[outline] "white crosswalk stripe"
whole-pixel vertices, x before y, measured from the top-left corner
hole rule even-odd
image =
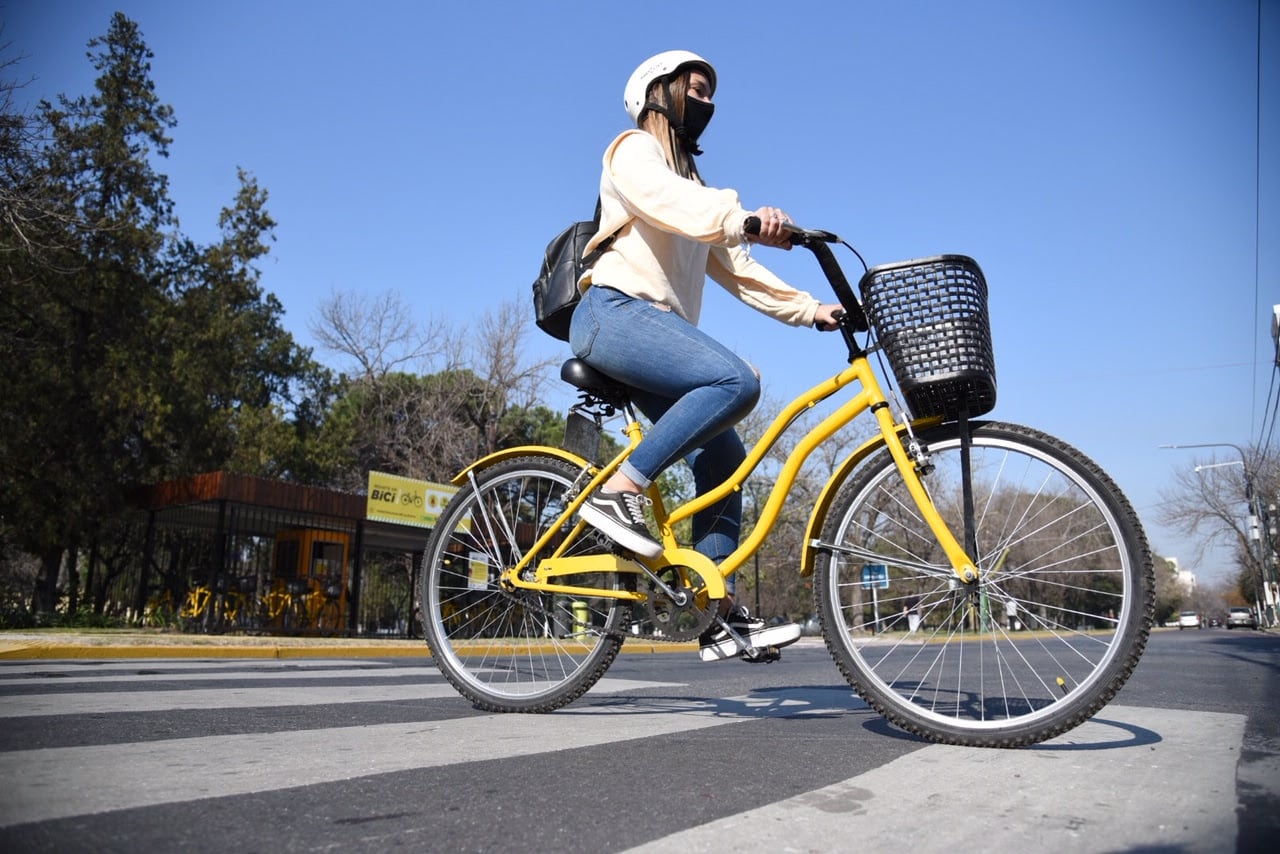
[[[280,666],[276,661],[265,662],[262,670],[238,669],[228,673],[228,663],[224,662],[202,662],[203,666],[184,662],[185,667],[176,668],[165,662],[163,674],[144,666],[125,673],[106,672],[96,673],[80,667],[78,671],[31,667],[21,671],[6,669],[0,673],[24,672],[29,675],[3,679],[3,685],[58,685],[80,682],[102,685],[137,682],[153,682],[159,677],[167,676],[186,682],[234,680],[238,681],[277,680],[281,678]],[[437,673],[429,664],[413,667],[350,667],[350,662],[332,661],[325,664],[310,664],[307,670],[287,670],[290,680],[376,677],[382,679],[405,676],[412,677],[432,677]]]
[[[456,692],[433,669],[392,667],[378,669],[346,668],[233,673],[226,672],[226,662],[221,662],[219,672],[183,673],[176,676],[154,672],[147,674],[77,674],[73,681],[101,685],[152,683],[159,681],[203,681],[310,680],[352,678],[388,679],[410,675],[424,681],[414,684],[366,685],[338,687],[312,687],[289,684],[268,688],[241,688],[158,690],[153,692],[130,692],[36,693],[0,699],[0,719],[16,717],[182,710],[186,709],[271,707],[433,699],[456,696]],[[663,683],[639,683],[605,677],[591,689],[597,693],[615,693]],[[29,676],[3,680],[3,685],[62,685],[67,679],[50,680]],[[164,671],[172,670],[166,662]]]
[[[0,825],[225,795],[244,794],[416,768],[511,757],[616,742],[623,731],[632,739],[741,723],[763,715],[793,713],[803,700],[770,702],[736,699],[746,714],[727,716],[717,707],[696,703],[648,703],[642,700],[622,706],[594,707],[553,715],[502,715],[352,728],[350,734],[341,728],[178,739],[146,743],[145,751],[132,744],[35,750],[0,754],[0,778],[21,781],[0,804]],[[138,784],[128,787],[116,786],[123,766]]]
[[[747,833],[755,850],[837,850],[851,832],[879,847],[915,851],[1004,850],[1098,851],[1097,840],[1106,838],[1110,851],[1150,847],[1213,852],[1213,840],[1234,839],[1235,771],[1246,719],[1238,715],[1111,706],[1097,719],[1054,741],[1024,751],[971,750],[933,745],[915,748],[877,768],[705,824],[681,828],[632,850],[639,852],[712,852]],[[185,737],[0,751],[0,828],[229,797],[258,795],[401,772],[542,755],[638,740],[683,737],[772,719],[857,714],[867,707],[849,691],[795,687],[750,695],[703,700],[682,698],[673,691],[643,692],[620,702],[581,702],[551,715],[465,714],[461,717]],[[271,662],[219,660],[117,663],[93,668],[55,663],[0,666],[0,718],[14,722],[38,716],[58,721],[84,716],[271,708],[429,700],[457,695],[431,667],[345,661]],[[591,691],[596,697],[680,685],[605,677]],[[1195,787],[1169,784],[1186,761],[1195,764]],[[1164,817],[1155,827],[1133,824],[1134,814]],[[1134,746],[1133,732],[1159,733],[1149,744]],[[199,687],[222,680],[236,687]],[[973,822],[976,809],[988,818]],[[939,837],[937,826],[953,828]]]
[[[935,745],[906,755],[865,774],[757,809],[664,837],[629,852],[717,852],[749,826],[753,845],[767,851],[824,851],[848,833],[854,819],[859,839],[893,840],[891,851],[1098,851],[1097,840],[1106,839],[1108,851],[1145,850],[1222,851],[1235,836],[1235,757],[1243,736],[1245,719],[1239,715],[1109,707],[1103,717],[1161,733],[1161,741],[1148,751],[1112,753],[1104,750],[1072,751],[1070,746],[1105,744],[1119,736],[1114,724],[1094,719],[1065,736],[1029,750],[995,751]],[[1195,787],[1170,785],[1170,778],[1188,761],[1194,766]],[[1155,828],[1133,820],[1134,815],[1167,816],[1171,823]],[[903,804],[924,804],[929,820],[924,823],[919,810],[903,809]],[[987,810],[990,822],[972,822],[976,810]],[[1063,791],[1062,779],[1075,780],[1079,789]],[[945,840],[938,839],[937,826],[950,828]],[[1010,779],[1017,779],[1014,798],[1008,795]]]

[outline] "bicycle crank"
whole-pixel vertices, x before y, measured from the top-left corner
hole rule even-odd
[[[669,641],[684,641],[696,639],[712,624],[718,609],[718,603],[708,599],[702,592],[689,584],[688,579],[695,574],[680,567],[666,567],[659,572],[656,581],[642,577],[641,585],[646,596],[644,610],[647,620],[652,625],[652,632],[642,632],[642,636]]]
[[[771,663],[781,658],[781,652],[778,647],[772,646],[766,646],[740,652],[738,656],[740,660],[749,663]]]

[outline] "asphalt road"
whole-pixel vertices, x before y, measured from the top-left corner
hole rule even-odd
[[[622,655],[594,691],[560,712],[537,716],[480,714],[452,691],[425,656],[379,657],[376,647],[337,658],[228,658],[155,649],[156,658],[7,658],[0,665],[0,851],[383,851],[393,848],[429,851],[913,851],[1196,852],[1273,851],[1280,829],[1280,635],[1205,630],[1157,633],[1130,684],[1095,720],[1052,742],[1023,750],[997,751],[931,745],[891,729],[850,692],[819,642],[802,641],[774,665],[702,664],[691,653]]]

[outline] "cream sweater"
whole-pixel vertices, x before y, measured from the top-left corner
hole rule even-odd
[[[709,188],[677,175],[666,163],[659,141],[646,132],[635,128],[621,134],[606,148],[600,185],[601,219],[599,231],[587,251],[621,227],[616,240],[579,282],[582,290],[596,282],[635,297],[665,305],[694,324],[698,323],[707,275],[747,305],[793,326],[811,325],[820,302],[814,296],[793,288],[750,257],[745,248],[744,225],[750,212],[743,208],[735,191]]]

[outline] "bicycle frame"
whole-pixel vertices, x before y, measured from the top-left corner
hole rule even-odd
[[[791,242],[813,250],[844,312],[831,314],[847,347],[847,366],[786,404],[724,482],[687,501],[666,504],[656,484],[648,486],[659,543],[652,560],[621,551],[579,518],[585,502],[610,479],[643,441],[641,420],[625,389],[582,362],[567,362],[560,374],[583,393],[571,416],[568,449],[517,447],[488,456],[458,474],[459,492],[426,542],[419,585],[424,634],[436,664],[450,684],[485,712],[550,712],[576,700],[596,684],[633,636],[662,641],[698,641],[699,657],[770,661],[801,634],[794,625],[736,631],[722,612],[729,580],[778,528],[813,452],[869,411],[876,429],[836,466],[810,507],[798,558],[800,576],[811,576],[814,607],[827,648],[850,687],[891,724],[936,742],[1006,748],[1041,742],[1075,727],[1113,699],[1138,663],[1152,623],[1155,599],[1152,555],[1133,507],[1099,465],[1060,438],[1019,424],[971,421],[995,406],[995,380],[985,276],[969,256],[943,255],[865,268],[856,298],[828,244],[848,244],[830,232],[798,230]],[[772,484],[757,503],[757,523],[720,563],[685,545],[690,521],[738,498],[755,473],[768,474]],[[602,465],[580,416],[593,416],[596,426],[621,412],[625,448]],[[896,380],[912,416],[890,407],[885,390]]]
[[[875,414],[880,433],[842,464],[825,488],[810,518],[809,533],[816,532],[840,482],[851,466],[879,447],[887,447],[917,508],[941,546],[961,584],[978,578],[975,565],[936,509],[901,438],[908,425],[898,425],[864,351],[858,349],[846,369],[795,398],[777,416],[734,473],[718,487],[667,512],[656,483],[648,489],[665,552],[652,561],[615,555],[561,556],[587,526],[580,520],[552,555],[530,568],[534,556],[546,550],[560,525],[553,525],[503,577],[503,582],[515,588],[571,595],[583,595],[641,601],[645,595],[625,590],[609,590],[554,583],[554,578],[602,571],[645,574],[668,566],[692,569],[702,580],[707,598],[714,600],[726,596],[724,580],[735,572],[756,552],[767,538],[802,467],[811,452],[869,409]],[[675,537],[675,525],[735,491],[739,490],[786,430],[803,413],[855,382],[862,388],[854,396],[805,433],[785,461],[751,534],[719,565],[690,548],[682,547]],[[633,416],[624,430],[629,445],[597,471],[563,511],[559,520],[570,520],[590,492],[605,482],[639,444],[643,431]],[[551,453],[574,462],[590,474],[592,466],[571,452],[539,446],[523,446],[499,452],[479,460],[452,480],[458,486],[474,478],[474,472],[500,460],[532,452]],[[803,574],[812,573],[812,536],[807,536]],[[935,423],[937,419],[918,422],[919,427]]]

